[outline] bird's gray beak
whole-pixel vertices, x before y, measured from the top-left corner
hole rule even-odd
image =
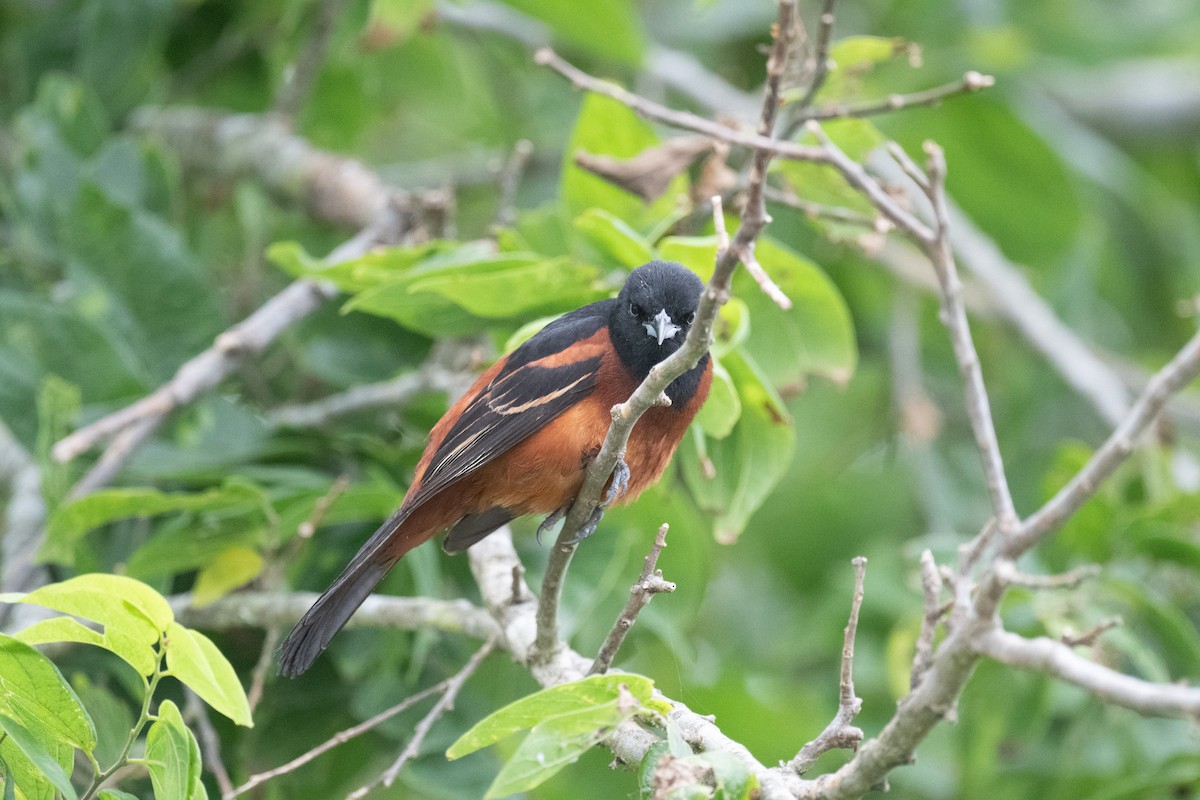
[[[657,342],[660,346],[667,339],[673,338],[681,329],[678,325],[674,324],[669,316],[664,309],[657,313],[650,322],[643,323],[645,329],[652,338],[656,338]]]

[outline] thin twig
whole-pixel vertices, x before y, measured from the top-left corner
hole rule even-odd
[[[849,619],[844,631],[839,692],[839,707],[837,713],[821,734],[806,744],[788,764],[788,768],[799,774],[805,773],[820,756],[831,749],[846,749],[855,750],[863,737],[862,730],[851,724],[862,707],[862,700],[856,695],[853,680],[853,661],[859,614],[865,591],[865,573],[867,558],[858,556],[851,560],[855,571],[854,591]]]
[[[338,21],[349,4],[348,0],[320,0],[311,34],[294,62],[285,69],[283,81],[275,98],[274,111],[285,118],[294,119],[315,85],[327,52],[329,43]]]
[[[807,217],[811,219],[820,218],[859,226],[870,229],[875,229],[879,218],[866,215],[852,209],[828,205],[806,200],[791,192],[768,186],[765,190],[765,195],[768,200],[782,204],[800,211]]]
[[[1147,681],[1122,674],[1078,655],[1068,645],[1043,637],[1029,639],[995,628],[975,642],[978,651],[992,659],[1015,667],[1044,673],[1085,689],[1106,702],[1147,715],[1200,719],[1200,687]]]
[[[488,640],[468,661],[459,672],[447,681],[444,692],[427,714],[418,722],[408,743],[396,760],[377,782],[369,786],[365,786],[347,796],[347,800],[363,797],[368,790],[381,781],[384,785],[390,787],[401,769],[410,759],[418,755],[421,746],[432,725],[448,711],[452,709],[456,698],[467,680],[495,647],[495,640]]]
[[[666,535],[670,526],[665,522],[659,528],[650,551],[644,560],[643,568],[638,580],[630,589],[630,597],[604,642],[589,671],[589,675],[606,673],[643,608],[648,604],[655,594],[672,592],[677,588],[675,583],[664,580],[661,570],[656,570],[657,562],[662,550],[666,545]]]
[[[815,47],[811,60],[806,62],[806,68],[811,77],[804,95],[793,106],[800,111],[807,110],[824,84],[829,70],[829,56],[835,19],[834,8],[837,0],[824,0],[818,23],[818,33]],[[805,120],[802,118],[791,121],[790,126],[798,125]]]
[[[221,758],[220,740],[213,726],[205,704],[193,690],[185,686],[185,710],[198,732],[198,742],[201,748],[203,766],[212,773],[222,794],[227,795],[233,791],[233,784]]]
[[[499,175],[499,194],[494,222],[496,228],[510,227],[516,220],[516,199],[520,182],[533,151],[533,143],[526,139],[522,139],[515,144],[509,157]]]
[[[1019,530],[1004,543],[1004,553],[1012,558],[1025,552],[1050,533],[1056,530],[1094,494],[1100,486],[1132,452],[1137,441],[1161,412],[1167,401],[1200,374],[1200,333],[1196,333],[1172,360],[1154,375],[1126,417],[1080,471],[1043,506],[1027,518]]]
[[[231,800],[272,779],[296,770],[337,746],[373,729],[389,719],[406,710],[420,701],[445,690],[451,679],[447,679],[414,694],[388,709],[358,724],[340,732],[298,757],[280,766],[252,776],[244,783],[231,791],[222,795],[222,800]]]
[[[154,415],[135,419],[117,433],[96,462],[71,488],[68,493],[68,499],[78,499],[111,483],[140,446],[148,440],[158,429],[166,418],[162,415]]]
[[[934,266],[942,288],[943,320],[949,332],[964,388],[968,415],[982,461],[988,490],[1001,534],[1008,534],[1016,530],[1019,524],[1003,463],[983,376],[962,297],[962,289],[950,242],[945,186],[946,164],[943,150],[933,142],[926,142],[925,149],[928,158],[929,196],[933,206],[936,229],[933,236],[923,242],[926,252]]]
[[[1102,634],[1124,624],[1121,616],[1112,616],[1104,619],[1087,630],[1077,634],[1070,629],[1065,629],[1060,636],[1060,641],[1069,647],[1092,646]]]
[[[1065,573],[1054,575],[1036,575],[1020,572],[1011,561],[1005,558],[996,561],[993,568],[1001,579],[1010,585],[1033,589],[1075,589],[1084,581],[1099,574],[1101,570],[1099,566],[1094,564],[1081,565]]]
[[[942,582],[938,568],[931,551],[927,549],[921,553],[921,577],[924,599],[924,611],[919,635],[916,644],[910,679],[910,691],[918,687],[932,660],[933,645],[938,623],[947,609],[941,604],[940,597]]]
[[[247,700],[249,708],[252,714],[263,697],[266,680],[274,663],[276,649],[281,639],[283,628],[277,624],[266,628],[259,656],[252,671],[250,687],[247,692]]]
[[[836,104],[803,110],[797,115],[800,121],[818,120],[823,121],[835,119],[868,117],[914,107],[935,105],[948,98],[963,94],[970,94],[995,85],[994,77],[969,70],[961,79],[939,86],[907,94],[892,94],[881,100],[850,104]]]

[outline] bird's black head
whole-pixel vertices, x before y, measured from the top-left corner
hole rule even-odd
[[[703,282],[687,268],[675,262],[652,261],[636,269],[630,274],[617,298],[609,319],[610,333],[614,346],[623,363],[637,380],[642,381],[653,366],[678,350],[685,340],[695,315],[703,288]],[[672,383],[667,392],[674,405],[687,400],[698,386],[700,375],[708,360],[706,355],[696,367]]]

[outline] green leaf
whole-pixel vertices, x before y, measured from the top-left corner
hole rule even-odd
[[[678,723],[673,720],[669,719],[666,724],[667,742],[670,754],[676,758],[682,758],[692,756],[694,751],[684,738]]]
[[[645,45],[638,10],[632,0],[590,0],[586,14],[581,14],[578,7],[560,0],[507,0],[507,4],[550,25],[554,39],[607,61],[615,60],[633,66],[640,65]]]
[[[605,703],[546,718],[534,726],[512,757],[507,761],[485,794],[485,798],[500,798],[532,789],[578,759],[612,732],[613,728],[632,716],[637,709],[622,708],[619,700],[615,698]]]
[[[189,800],[195,796],[194,788],[200,775],[201,762],[198,745],[190,730],[185,725],[177,707],[171,700],[164,700],[159,708],[158,718],[150,727],[147,734],[145,756],[156,800]]]
[[[741,534],[751,517],[785,473],[795,448],[795,436],[792,422],[781,399],[749,356],[735,351],[726,355],[722,362],[738,392],[742,412],[731,433],[723,439],[705,440],[705,449],[715,471],[713,478],[708,476],[694,437],[687,437],[681,448],[681,462],[684,479],[697,505],[713,519],[715,537],[722,543],[732,543]]]
[[[43,770],[32,762],[29,758],[12,739],[4,736],[0,742],[0,770],[3,774],[4,782],[4,799],[14,797],[18,800],[59,800],[60,795]],[[51,753],[62,772],[66,773],[73,766],[75,750],[71,745],[61,742],[43,743],[44,749]]]
[[[687,176],[679,175],[659,199],[648,205],[636,196],[574,165],[574,155],[578,150],[622,158],[631,157],[658,143],[658,138],[651,127],[626,106],[610,98],[590,93],[584,101],[569,142],[565,150],[560,195],[570,219],[575,219],[590,209],[595,208],[605,211],[639,231],[649,231],[661,219],[671,215],[678,195],[687,191]]]
[[[716,787],[718,800],[751,800],[760,783],[744,763],[729,753],[713,751],[697,754],[691,758],[711,769]]]
[[[262,556],[256,551],[242,546],[233,546],[220,551],[212,561],[199,572],[192,590],[192,605],[202,607],[212,603],[258,576],[261,572],[264,564]]]
[[[200,633],[173,622],[167,631],[166,644],[167,667],[171,674],[190,688],[216,710],[240,725],[253,726],[246,696],[234,670],[225,657],[207,637]]]
[[[737,391],[728,372],[720,362],[713,358],[713,381],[708,397],[694,421],[706,435],[716,439],[722,439],[732,432],[741,414],[741,402]]]
[[[45,744],[57,741],[90,753],[95,746],[96,736],[94,725],[78,698],[53,663],[34,648],[10,636],[0,634],[0,712],[12,718],[29,730],[32,735]]]
[[[229,511],[255,508],[261,500],[260,494],[244,484],[233,483],[198,493],[168,493],[148,488],[112,489],[98,491],[56,509],[47,526],[46,540],[40,553],[41,559],[69,565],[73,563],[75,542],[91,530],[114,521],[131,517],[146,518],[177,511]]]
[[[522,698],[494,712],[462,735],[446,752],[447,758],[453,760],[495,743],[521,730],[533,727],[543,720],[607,704],[620,698],[620,688],[623,684],[639,703],[644,704],[650,700],[654,683],[647,677],[631,674],[613,675],[593,676],[574,682],[548,688]]]
[[[513,253],[494,256],[488,259],[419,277],[410,284],[410,293],[430,292],[441,295],[473,315],[488,318],[506,319],[521,315],[531,310],[557,306],[564,309],[572,308],[595,299],[602,294],[598,268],[563,258],[544,259],[536,255]],[[530,287],[537,287],[537,291],[530,291]]]
[[[15,637],[28,644],[32,645],[62,642],[71,642],[94,645],[108,650],[121,658],[143,676],[152,674],[159,663],[152,643],[142,638],[133,637],[117,628],[107,628],[102,632],[95,631],[71,617],[56,617],[48,620],[42,620],[18,632]]]
[[[45,586],[23,596],[21,602],[38,605],[93,621],[104,625],[107,633],[120,633],[141,642],[155,643],[174,618],[170,605],[159,593],[142,582],[123,576],[95,573],[78,576],[65,581]]]
[[[100,800],[140,800],[136,796],[124,791],[116,789],[104,789],[99,794]]]
[[[47,748],[47,744],[52,746],[54,742],[46,743],[36,737],[19,722],[0,712],[0,731],[8,735],[29,760],[67,800],[77,800],[78,796],[71,783],[69,774],[58,761],[56,753],[52,754]]]
[[[585,236],[590,243],[616,263],[629,270],[654,259],[653,248],[647,240],[623,221],[605,210],[597,208],[590,208],[573,220],[574,227]]]

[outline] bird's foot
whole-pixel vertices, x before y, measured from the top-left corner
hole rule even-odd
[[[600,500],[599,504],[592,512],[587,521],[572,539],[570,544],[577,544],[595,532],[608,507],[625,493],[628,489],[631,472],[624,459],[619,459],[614,468],[609,486]]]
[[[544,533],[548,533],[565,515],[570,507],[569,504],[551,512],[543,521],[539,526],[536,532],[536,539],[539,545],[541,544],[541,538]]]
[[[619,458],[613,470],[609,486],[601,500],[601,507],[606,508],[627,492],[631,474],[630,469],[623,458]]]

